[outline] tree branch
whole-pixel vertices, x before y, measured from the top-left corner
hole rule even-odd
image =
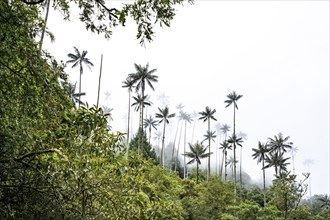
[[[16,161],[21,161],[28,157],[31,157],[43,154],[50,153],[54,153],[55,151],[51,149],[47,150],[38,151],[29,153],[28,153],[18,158],[13,159]]]
[[[25,4],[30,5],[36,5],[41,3],[45,1],[45,0],[30,1],[26,0],[22,0]]]

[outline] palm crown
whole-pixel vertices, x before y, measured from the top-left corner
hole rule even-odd
[[[235,91],[234,91],[228,95],[227,96],[228,100],[225,100],[225,103],[227,103],[226,107],[227,107],[233,104],[234,106],[234,108],[238,109],[237,102],[243,95],[237,95]]]
[[[136,84],[136,89],[137,93],[141,88],[142,96],[145,90],[146,84],[146,83],[149,85],[152,90],[154,90],[154,85],[153,87],[152,82],[158,82],[158,76],[152,74],[154,73],[158,70],[156,69],[149,70],[149,64],[146,64],[146,66],[142,66],[137,64],[134,64],[136,71],[136,73],[133,73],[129,74],[129,76],[133,84]]]
[[[197,182],[198,184],[199,168],[199,164],[201,164],[201,159],[209,157],[212,153],[206,153],[207,147],[204,147],[202,144],[202,143],[197,142],[193,145],[189,143],[190,152],[187,152],[183,154],[185,156],[192,159],[186,164],[191,164],[195,162],[198,164],[196,164],[197,168]]]
[[[202,116],[198,119],[203,120],[203,122],[204,122],[211,119],[216,121],[218,120],[214,117],[214,113],[217,111],[215,109],[211,110],[211,108],[207,106],[205,109],[205,111],[201,112],[198,113]]]
[[[82,53],[80,53],[80,51],[75,47],[74,46],[75,54],[69,53],[68,56],[72,60],[68,60],[67,63],[73,63],[72,68],[73,68],[79,65],[80,69],[79,84],[79,94],[81,94],[81,77],[83,73],[83,64],[87,66],[90,70],[90,66],[93,66],[93,63],[86,57],[87,53],[86,49],[85,51],[84,49]],[[80,105],[80,95],[79,97],[79,107]]]

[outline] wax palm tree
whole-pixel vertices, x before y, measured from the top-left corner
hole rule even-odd
[[[178,162],[179,157],[180,145],[182,132],[183,122],[184,115],[185,113],[183,112],[181,107],[184,107],[182,106],[177,107],[177,108],[179,111],[179,113],[177,117],[178,119],[176,131],[174,139],[174,145],[172,149],[172,160],[174,164],[174,171],[176,171]],[[180,123],[181,122],[179,138],[177,146],[177,149],[175,148],[176,144],[177,134]],[[184,178],[185,176],[185,169],[186,165],[185,165],[184,166]],[[176,151],[177,153],[175,158],[174,154],[176,149]],[[185,163],[185,161],[184,159],[184,165]]]
[[[161,152],[161,163],[163,166],[164,168],[164,154],[165,136],[166,124],[168,124],[170,118],[175,117],[175,113],[169,113],[169,109],[166,105],[166,107],[162,109],[158,107],[159,113],[156,113],[156,118],[158,118],[160,119],[159,123],[162,123],[162,121],[164,125],[163,128],[162,147]]]
[[[220,146],[219,145],[219,144],[221,140],[222,131],[221,130],[222,124],[219,122],[217,122],[214,126],[214,128],[216,132],[216,146]],[[221,153],[218,148],[218,147],[215,148],[216,166],[216,175],[218,175],[218,171],[220,174],[220,169],[221,165],[220,163],[221,157]]]
[[[225,163],[225,173],[224,175],[225,179],[226,182],[227,178],[227,160],[228,150],[231,150],[232,149],[230,144],[229,144],[227,140],[223,140],[223,142],[219,145],[221,145],[220,149],[222,149],[223,154],[221,166],[220,173],[220,175],[222,178],[223,166]]]
[[[330,197],[327,195],[322,195],[318,198],[316,199],[321,202],[321,208],[330,208]]]
[[[274,152],[270,147],[270,151],[269,154],[266,155],[266,159],[265,161],[267,164],[264,168],[274,167],[275,169],[275,175],[277,179],[282,173],[283,172],[287,173],[287,165],[289,165],[290,164],[286,161],[290,159],[291,158],[284,158],[284,152],[280,153]]]
[[[262,163],[263,179],[263,185],[264,203],[264,208],[266,205],[266,194],[265,177],[265,165],[266,155],[269,151],[267,142],[266,144],[262,144],[259,140],[258,144],[258,148],[252,148],[252,150],[254,153],[252,155],[253,159],[257,159],[257,164]]]
[[[146,101],[147,95],[143,96],[143,97],[138,94],[137,97],[133,96],[133,99],[136,101],[130,106],[135,106],[135,111],[137,111],[138,113],[139,109],[141,114],[141,108],[145,108],[143,107],[152,105],[150,103]],[[142,138],[143,138],[142,136],[144,132],[145,131],[141,128],[144,126],[138,128],[142,130],[140,131],[144,131],[139,133],[141,135],[140,140],[141,141],[138,147],[138,155],[140,152],[140,146],[142,143]],[[140,120],[142,119],[140,116]],[[141,125],[141,120],[140,123]]]
[[[158,76],[154,75],[153,74],[158,70],[156,69],[149,70],[149,64],[146,64],[146,66],[142,66],[137,64],[134,64],[134,65],[136,72],[128,75],[130,78],[132,82],[135,87],[137,94],[140,90],[140,95],[141,97],[145,97],[144,92],[145,94],[146,85],[150,85],[148,86],[154,91],[154,87],[152,83],[158,82]],[[140,126],[143,131],[143,108],[141,105],[140,110]]]
[[[129,142],[130,128],[130,118],[131,112],[130,114],[131,106],[131,94],[133,87],[134,89],[134,84],[130,77],[127,77],[125,81],[122,82],[123,85],[122,86],[123,88],[127,88],[128,90],[129,95],[128,102],[128,114],[127,118],[128,116],[127,133],[127,146]]]
[[[193,128],[191,140],[191,143],[193,143],[193,141],[195,130],[196,121],[198,120],[198,114],[195,110],[192,114],[192,118],[194,122],[193,124]]]
[[[142,107],[143,108],[148,105],[148,106],[152,105],[150,103],[146,101],[147,97],[147,95],[143,97],[138,94],[137,96],[133,96],[133,99],[136,101],[131,104],[132,108],[133,106],[135,107],[135,111],[139,111]]]
[[[207,147],[204,147],[201,142],[200,144],[198,141],[193,145],[189,143],[190,152],[186,152],[183,154],[186,158],[187,157],[192,159],[186,164],[191,164],[195,162],[196,162],[197,170],[197,183],[198,185],[199,169],[199,164],[201,164],[201,159],[205,158],[209,158],[211,153],[206,153],[207,149]]]
[[[311,166],[314,162],[313,160],[309,158],[310,159],[306,159],[303,161],[303,165],[307,166],[308,172],[311,176],[310,167],[310,164]],[[311,177],[310,175],[309,178],[309,185],[308,183],[309,187],[309,189],[310,199],[312,196],[312,192],[311,181]]]
[[[144,121],[144,124],[145,128],[149,128],[149,142],[150,144],[151,135],[151,131],[153,127],[156,131],[157,129],[158,121],[153,118],[154,117],[150,115],[148,119],[147,117]]]
[[[237,101],[242,97],[244,96],[240,95],[239,95],[234,91],[228,95],[227,96],[228,100],[225,100],[225,103],[227,103],[226,108],[230,106],[231,105],[233,105],[233,111],[234,109],[233,118],[233,136],[236,136],[235,130],[236,126],[235,122],[236,114],[236,108],[238,111],[238,108]],[[236,163],[234,163],[234,198],[236,204]],[[233,147],[234,159],[236,162],[236,144],[234,143]]]
[[[154,133],[154,135],[153,140],[157,140],[157,147],[156,152],[158,152],[160,156],[159,150],[160,146],[160,140],[162,136],[162,132],[160,131],[158,131]]]
[[[44,38],[44,36],[47,31],[46,32],[48,19],[49,15],[50,3],[51,0],[45,0],[44,5],[45,3],[45,8],[46,12],[42,28],[40,40],[39,45],[39,51],[41,51]],[[50,35],[52,40],[53,37],[54,39],[54,36],[52,35]]]
[[[102,106],[103,111],[106,116],[107,116],[107,120],[108,124],[107,126],[110,131],[111,129],[110,122],[113,121],[112,114],[113,108],[111,108],[107,106]]]
[[[295,155],[296,155],[298,151],[298,147],[292,147],[290,150],[290,152],[292,160],[292,167],[293,175],[295,175],[295,168],[294,161]]]
[[[169,96],[168,96],[164,93],[163,93],[159,95],[158,94],[157,98],[160,102],[161,106],[161,108],[163,108],[169,105]]]
[[[235,165],[238,161],[233,159],[235,158],[233,156],[229,156],[231,157],[226,161],[227,165],[229,165],[230,169],[231,167],[232,175],[232,179],[234,179],[234,169]]]
[[[200,120],[204,120],[202,121],[205,122],[207,121],[208,125],[208,130],[210,133],[210,121],[211,119],[217,121],[217,120],[214,116],[214,115],[216,111],[215,109],[212,110],[211,108],[207,106],[203,112],[199,112],[199,114],[202,116],[198,119]],[[208,159],[208,164],[207,181],[210,175],[210,156]],[[211,145],[211,141],[210,137],[208,141],[209,154],[209,156],[211,151],[210,149]]]
[[[74,103],[79,103],[80,105],[84,105],[84,103],[80,101],[80,96],[82,96],[86,94],[87,93],[77,93],[75,92],[76,88],[76,82],[75,84],[69,83],[68,82],[66,89],[67,87],[67,91],[74,105],[76,104]]]
[[[216,132],[214,131],[206,131],[206,134],[202,136],[205,138],[203,139],[202,143],[207,140],[211,139],[212,142],[215,142],[216,134]]]
[[[74,46],[75,54],[69,53],[68,56],[72,60],[68,60],[67,63],[73,63],[72,68],[79,66],[80,71],[79,80],[79,92],[81,95],[81,77],[83,73],[83,65],[86,65],[90,70],[91,68],[89,67],[94,65],[93,64],[86,56],[88,52],[85,49],[81,54],[80,51],[75,47]],[[80,96],[79,98],[79,108],[80,106]]]
[[[286,152],[292,148],[293,143],[291,142],[289,142],[289,136],[285,137],[284,138],[282,133],[279,133],[277,137],[275,134],[274,138],[268,138],[269,142],[270,151],[273,152],[277,152],[275,153],[281,154],[282,152]]]
[[[239,166],[240,172],[239,170],[240,174],[240,189],[242,189],[242,153],[243,145],[240,145],[240,158],[239,162],[240,168]],[[247,134],[242,132],[241,130],[237,135],[239,139],[240,137],[242,140],[243,141],[247,139]],[[243,196],[241,195],[242,191],[243,190],[240,190],[240,196]]]
[[[233,149],[233,151],[237,145],[241,147],[242,147],[242,145],[243,139],[238,137],[237,136],[233,134],[233,135],[229,137],[227,141],[228,141],[228,142],[232,147]],[[236,175],[236,163],[233,164],[234,168],[234,181],[235,183],[237,178]],[[235,151],[234,151],[234,155],[233,160],[237,161],[235,155]],[[236,183],[235,186],[236,188]]]
[[[183,103],[181,103],[176,106],[176,107],[179,111],[179,115],[177,116],[178,120],[177,123],[176,130],[174,138],[173,146],[172,150],[172,154],[171,158],[173,163],[174,163],[174,171],[176,171],[176,165],[174,155],[176,147],[175,148],[176,144],[177,134],[179,129],[180,123],[181,122],[182,122],[182,112],[183,114],[182,109],[185,107],[181,104]],[[181,124],[181,129],[182,131],[182,123]],[[181,133],[181,131],[179,132]]]
[[[230,130],[230,125],[229,125],[225,123],[224,125],[223,123],[221,128],[220,128],[222,132],[225,136],[225,141],[227,139],[227,135]]]
[[[186,142],[187,144],[186,137],[186,133],[187,123],[191,123],[192,119],[190,115],[191,114],[185,113],[183,113],[182,118],[182,119],[184,122],[184,153],[186,153]],[[184,159],[184,165],[185,163],[184,170],[184,178],[188,177],[187,176],[187,170],[185,156]],[[177,158],[178,160],[178,157]]]

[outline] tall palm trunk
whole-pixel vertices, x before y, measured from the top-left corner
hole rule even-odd
[[[240,197],[242,200],[242,146],[240,149],[240,168],[239,166],[240,172]]]
[[[264,159],[262,159],[262,163],[263,173],[263,187],[264,201],[264,207],[266,207],[266,191],[265,176],[264,161]]]
[[[195,130],[196,118],[195,118],[193,126],[192,136],[191,143],[193,143],[194,134]]]
[[[144,130],[143,127],[143,112],[144,106],[143,102],[141,103],[140,104],[140,125],[141,133],[139,138],[138,153],[139,155],[140,153],[140,152],[142,144],[142,138]],[[141,89],[142,98],[144,98],[144,91],[145,90]]]
[[[294,160],[294,155],[292,155],[292,161],[293,171],[293,175],[295,175],[295,171]]]
[[[175,152],[175,147],[177,135],[178,130],[180,122],[181,121],[178,121],[176,130],[174,140],[173,146],[171,159],[174,163],[174,171],[176,171],[176,165],[174,156]]]
[[[224,160],[225,166],[225,183],[227,180],[227,149],[225,152],[225,162]]]
[[[80,62],[80,69],[79,84],[79,94],[81,94],[81,85],[82,73],[83,73],[82,69],[82,65]],[[81,95],[79,95],[79,100],[78,107],[80,108],[81,99]]]
[[[207,179],[208,181],[210,174],[210,159],[211,151],[210,147],[211,141],[211,136],[209,136],[208,145],[209,143],[208,147],[209,149],[209,153],[210,155],[208,157],[208,166]],[[208,131],[210,135],[210,119],[208,119]]]
[[[183,122],[181,122],[180,132],[179,135],[178,145],[177,149],[178,147],[177,152],[177,156],[176,154],[177,162],[178,162],[180,147],[181,142],[182,130]],[[177,168],[175,164],[175,170],[176,172],[176,168]],[[184,170],[184,174],[185,176],[185,172]],[[185,160],[185,155],[184,158]]]
[[[129,148],[129,142],[130,126],[130,117],[131,101],[131,92],[129,89],[129,100],[128,104],[129,102],[128,107],[128,124],[127,133],[126,152],[126,159],[128,158]]]
[[[187,178],[187,168],[188,168],[186,164],[186,158],[184,155],[184,179]],[[186,153],[186,127],[187,121],[185,121],[185,125],[184,138],[184,153]]]
[[[222,158],[220,164],[220,177],[222,180],[223,169],[224,159],[225,153],[226,152],[222,151]]]
[[[100,69],[99,80],[98,85],[98,89],[97,104],[97,109],[99,105],[100,90],[101,79],[102,71],[102,66],[103,58],[103,54],[101,54],[101,58]]]
[[[152,125],[150,125],[149,128],[149,143],[152,143],[150,142],[151,138],[151,135]]]
[[[41,51],[43,43],[45,33],[48,19],[49,13],[50,4],[50,0],[46,0],[46,13],[43,28],[42,26],[42,31],[40,40],[39,45],[39,51]]]
[[[162,141],[161,157],[161,163],[164,169],[165,164],[164,153],[165,138],[166,121],[167,120],[164,120],[163,134]]]
[[[234,201],[236,205],[237,188],[236,190],[236,144],[234,140],[233,146],[234,158],[234,162],[233,166],[234,164],[233,170],[234,168]],[[233,136],[236,137],[235,128],[236,124],[235,126],[235,102],[234,105],[234,110],[233,125]]]
[[[199,163],[197,161],[197,178],[196,176],[197,180],[197,185],[198,183],[199,178],[198,180],[199,177]]]

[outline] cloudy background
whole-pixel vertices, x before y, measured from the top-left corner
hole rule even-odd
[[[225,108],[226,97],[232,90],[244,96],[238,101],[237,130],[248,134],[243,146],[243,169],[256,181],[260,181],[262,177],[260,167],[251,157],[252,149],[257,147],[258,141],[266,142],[268,137],[272,137],[281,132],[291,140],[298,149],[295,159],[296,174],[302,179],[301,172],[308,172],[308,167],[303,163],[307,160],[314,161],[310,165],[312,194],[329,194],[329,44],[329,1],[196,1],[194,5],[187,4],[177,7],[177,13],[170,28],[156,28],[156,37],[152,43],[147,43],[143,48],[136,39],[136,25],[130,21],[127,26],[115,28],[111,40],[106,40],[101,36],[88,33],[83,25],[73,15],[70,22],[63,22],[60,13],[51,10],[48,27],[55,35],[56,39],[55,43],[46,42],[44,47],[59,60],[68,60],[67,53],[74,53],[73,46],[88,51],[87,57],[95,64],[91,71],[85,68],[82,80],[82,90],[88,94],[82,99],[90,104],[96,104],[98,79],[101,53],[104,57],[101,90],[101,104],[114,108],[112,126],[113,130],[126,131],[128,96],[127,90],[121,87],[128,74],[135,72],[134,63],[144,65],[149,62],[150,68],[156,68],[159,82],[154,84],[156,91],[146,88],[146,94],[151,95],[152,107],[147,110],[153,115],[162,104],[161,96],[167,96],[171,112],[177,112],[176,106],[181,103],[185,106],[183,110],[189,113],[203,111],[207,105],[217,111],[215,115],[219,123],[226,123],[232,126],[232,108]],[[194,140],[202,140],[208,125],[199,121],[196,125]],[[167,133],[167,141],[174,140],[177,119],[173,119]],[[67,69],[73,83],[78,80],[79,69]],[[138,128],[138,114],[133,112],[133,130]],[[107,1],[109,5],[120,6],[124,1]],[[192,135],[192,124],[188,127],[187,136],[189,142]],[[267,171],[269,178],[273,174],[271,169]],[[106,100],[105,92],[111,95]]]

